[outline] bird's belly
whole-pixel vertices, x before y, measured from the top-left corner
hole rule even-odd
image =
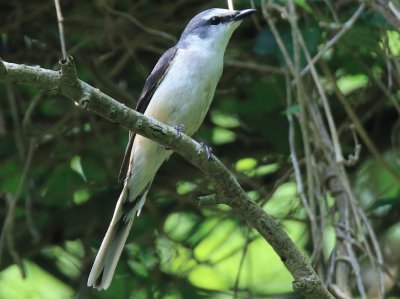
[[[164,93],[161,89],[159,93],[163,95],[157,98],[157,91],[145,113],[145,115],[152,117],[168,125],[178,125],[183,124],[186,128],[185,133],[191,135],[196,131],[201,124],[208,110],[216,87],[200,84],[204,86],[179,86],[171,92],[168,88]]]
[[[155,116],[155,118],[169,125],[185,125],[185,133],[190,136],[195,133],[203,121],[211,103],[214,92],[213,87],[206,87],[202,88],[196,88],[184,90],[177,95],[180,99],[174,99],[168,102],[164,107],[165,116],[164,113],[161,117]]]

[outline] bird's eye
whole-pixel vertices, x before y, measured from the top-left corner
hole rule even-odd
[[[221,19],[218,17],[215,16],[210,19],[210,23],[213,25],[217,25],[221,23]]]

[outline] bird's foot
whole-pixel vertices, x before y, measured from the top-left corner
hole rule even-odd
[[[178,124],[180,125],[175,125],[174,127],[177,132],[178,138],[178,139],[181,138],[183,132],[184,133],[186,129],[186,128],[184,124]]]
[[[180,125],[175,125],[173,126],[174,128],[177,132],[177,139],[180,139],[181,138],[183,133],[184,133],[186,128],[184,124],[178,124]],[[166,150],[170,150],[170,148],[169,147],[165,147]]]
[[[212,153],[212,148],[203,142],[201,142],[199,143],[202,148],[206,153],[206,154],[208,161],[211,157]]]

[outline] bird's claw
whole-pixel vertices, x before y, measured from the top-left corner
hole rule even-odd
[[[182,133],[184,133],[186,128],[184,124],[178,124],[180,125],[175,125],[173,126],[174,128],[177,132],[177,139],[180,139],[182,137]],[[169,147],[165,147],[165,150],[170,150],[170,148]]]
[[[183,132],[184,133],[186,129],[186,128],[184,124],[178,124],[180,125],[175,125],[174,127],[177,132],[177,135],[178,139],[181,138]]]
[[[212,153],[212,148],[203,142],[200,142],[200,145],[205,152],[206,152],[207,157],[208,161],[211,157]]]

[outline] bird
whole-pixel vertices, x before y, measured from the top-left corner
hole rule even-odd
[[[146,116],[154,118],[168,125],[175,127],[189,136],[193,135],[201,125],[205,117],[214,96],[215,90],[223,71],[223,58],[228,43],[232,35],[244,18],[256,12],[256,9],[235,10],[216,8],[211,8],[199,13],[190,20],[181,35],[176,45],[165,52],[161,57],[147,79],[135,109]],[[129,131],[129,140],[126,148],[119,179],[125,181],[116,206],[112,219],[93,264],[87,283],[88,287],[93,287],[99,290],[106,290],[111,283],[116,267],[133,222],[134,218],[139,216],[152,182],[158,170],[164,161],[171,155],[172,151],[153,141]]]

